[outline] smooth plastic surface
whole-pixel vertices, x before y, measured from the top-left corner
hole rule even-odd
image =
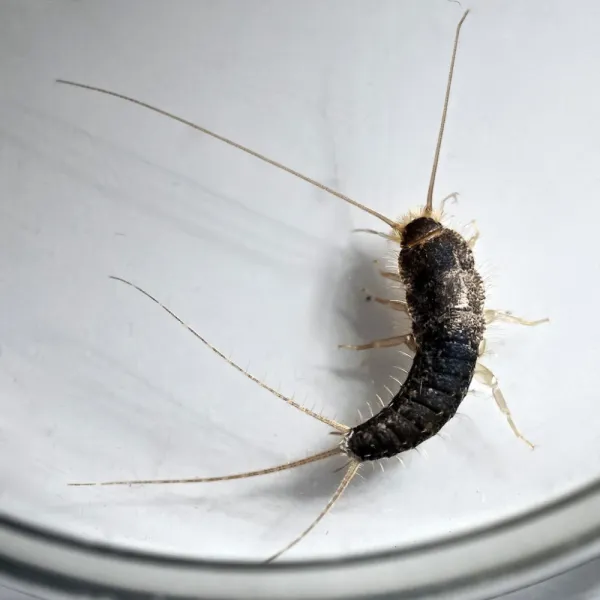
[[[107,276],[125,276],[155,295],[224,352],[279,389],[352,426],[394,385],[392,367],[409,363],[393,349],[360,354],[337,350],[337,345],[402,333],[389,310],[365,300],[370,293],[392,293],[376,273],[391,255],[382,240],[350,233],[354,227],[379,227],[374,219],[310,186],[185,127],[119,100],[54,84],[59,77],[114,89],[193,120],[332,186],[392,217],[424,203],[459,5],[447,2],[116,2],[4,2],[0,10],[0,293],[0,509],[15,516],[90,540],[198,558],[261,560],[291,540],[318,514],[339,481],[341,459],[262,479],[207,485],[69,489],[67,482],[129,478],[211,476],[270,466],[333,446],[328,430],[245,380],[148,300]],[[534,329],[508,325],[490,329],[488,364],[497,376],[519,428],[538,445],[533,453],[513,436],[487,390],[467,397],[458,415],[438,438],[380,470],[367,467],[324,522],[287,559],[347,556],[392,549],[458,532],[534,507],[598,476],[597,449],[600,413],[594,376],[598,347],[596,198],[600,192],[597,106],[598,6],[591,2],[475,2],[464,26],[435,197],[459,191],[459,203],[450,206],[458,228],[475,218],[482,234],[476,253],[489,282],[489,306],[531,318],[550,316],[552,323]]]
[[[598,569],[600,565],[598,561],[594,561],[569,572],[527,588],[514,592],[507,596],[505,600],[563,600],[567,598],[574,600],[593,600],[600,597],[600,585],[598,581]],[[0,588],[0,600],[29,600],[32,596],[28,593],[23,592],[13,586]]]

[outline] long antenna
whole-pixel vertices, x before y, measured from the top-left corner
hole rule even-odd
[[[307,529],[302,532],[299,536],[282,549],[265,561],[266,563],[270,563],[301,541],[324,517],[332,508],[333,506],[348,486],[360,467],[361,463],[355,460],[353,460],[350,465],[338,487],[329,501],[326,506],[315,520],[311,524]]]
[[[173,484],[204,483],[243,479],[282,471],[298,467],[331,457],[343,453],[339,448],[334,448],[306,458],[270,468],[225,476],[199,478],[199,477],[179,479],[132,480],[82,483],[75,483],[67,484],[70,486],[110,486],[140,484]]]
[[[133,283],[125,279],[115,276],[108,276],[112,279],[124,283],[140,292],[159,306],[182,325],[207,347],[234,368],[252,381],[287,403],[304,413],[333,428],[340,432],[344,433],[350,430],[350,427],[327,418],[303,406],[264,383],[230,359],[214,346],[211,344],[194,329],[152,295]]]
[[[470,10],[466,10],[458,24],[456,30],[452,55],[447,84],[442,116],[433,164],[429,185],[425,210],[425,215],[431,215],[433,211],[433,192],[438,165],[441,147],[445,126],[451,88],[458,45],[460,32],[462,25]]]
[[[122,94],[105,89],[81,83],[61,79],[57,79],[56,83],[68,85],[93,91],[119,98],[143,107],[179,122],[251,155],[258,159],[297,177],[314,186],[366,212],[379,219],[394,229],[398,227],[397,223],[374,210],[325,185],[314,180],[286,166],[257,152],[183,118],[177,116],[164,110]]]

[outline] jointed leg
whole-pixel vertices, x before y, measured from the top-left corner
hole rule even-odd
[[[478,353],[478,357],[480,357],[484,355],[486,351],[487,347],[487,341],[484,337],[481,342],[479,346]]]
[[[393,233],[389,234],[384,232],[376,231],[378,230],[359,228],[361,229],[354,229],[352,233],[367,233],[376,235],[385,239],[391,241],[398,243],[401,241],[398,235]]]
[[[399,273],[386,271],[381,270],[380,272],[381,276],[387,279],[400,283],[402,283]]]
[[[517,317],[506,311],[502,311],[487,309],[484,313],[486,324],[489,324],[495,321],[500,321],[519,324],[527,326],[535,326],[544,323],[549,322],[548,318],[537,320],[528,320]]]
[[[480,232],[476,225],[476,224],[475,220],[470,223],[474,231],[474,232],[472,236],[467,240],[467,243],[471,249],[473,249],[480,236]]]
[[[397,311],[403,312],[408,314],[407,304],[405,301],[401,301],[392,299],[388,299],[379,297],[373,297],[373,300],[381,304],[389,307]]]
[[[458,192],[453,192],[442,199],[441,202],[440,212],[443,216],[445,210],[445,206],[448,200],[452,199],[456,202],[458,198],[459,194]]]
[[[505,399],[499,387],[497,378],[495,376],[489,369],[480,363],[477,363],[475,371],[475,377],[479,382],[491,387],[494,398],[498,407],[505,416],[514,434],[528,445],[532,449],[534,449],[534,445],[521,434],[513,420],[512,416],[508,407]]]
[[[392,347],[404,344],[409,345],[412,340],[412,333],[408,333],[403,335],[377,340],[365,344],[357,345],[339,345],[338,348],[357,350],[364,350],[378,348],[385,348]]]

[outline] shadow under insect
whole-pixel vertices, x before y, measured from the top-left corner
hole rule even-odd
[[[375,262],[360,250],[355,249],[350,254],[337,296],[337,311],[342,320],[345,339],[339,339],[338,344],[356,345],[410,332],[411,324],[407,316],[377,302],[378,298],[399,298],[400,284],[391,285],[380,273],[388,261],[383,259]],[[339,407],[338,414],[343,415],[342,422],[349,425],[361,422],[380,410],[398,391],[412,363],[412,354],[405,345],[391,348],[378,348],[363,350],[340,348],[336,351],[343,356],[344,366],[334,367],[333,372],[361,387],[357,393],[350,395],[344,405]],[[394,252],[389,261],[395,260],[398,252]]]

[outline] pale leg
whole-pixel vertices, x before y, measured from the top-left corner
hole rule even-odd
[[[488,309],[484,311],[484,317],[487,325],[495,321],[499,321],[519,324],[527,326],[534,326],[548,322],[550,322],[548,318],[537,320],[527,320],[513,315],[509,312]]]
[[[401,241],[398,235],[393,233],[389,234],[384,232],[376,231],[378,230],[359,228],[361,229],[354,229],[352,233],[364,233],[373,234],[383,238],[389,241],[392,241],[398,243]]]
[[[498,407],[505,416],[514,434],[528,445],[532,449],[534,449],[534,445],[521,434],[515,424],[505,399],[499,387],[497,378],[495,376],[489,369],[480,363],[477,363],[474,376],[479,382],[491,387],[493,396]]]
[[[476,225],[476,224],[475,220],[470,223],[475,232],[473,234],[467,241],[468,246],[472,249],[473,249],[480,236],[480,232]]]
[[[443,216],[445,209],[446,202],[452,199],[456,202],[458,198],[459,194],[458,192],[455,192],[448,195],[444,198],[441,201],[441,206],[440,211]]]
[[[478,352],[478,356],[481,357],[485,354],[487,347],[487,341],[484,337],[481,342],[479,346]]]
[[[338,348],[357,350],[364,350],[378,348],[385,348],[403,345],[409,345],[412,341],[412,334],[408,333],[403,335],[377,340],[365,344],[357,345],[339,345]]]
[[[387,279],[400,283],[402,283],[400,276],[397,272],[393,272],[385,271],[381,270],[380,272],[381,276]]]
[[[407,303],[404,301],[395,300],[391,299],[387,299],[379,297],[372,297],[373,300],[394,310],[402,312],[408,315]]]

